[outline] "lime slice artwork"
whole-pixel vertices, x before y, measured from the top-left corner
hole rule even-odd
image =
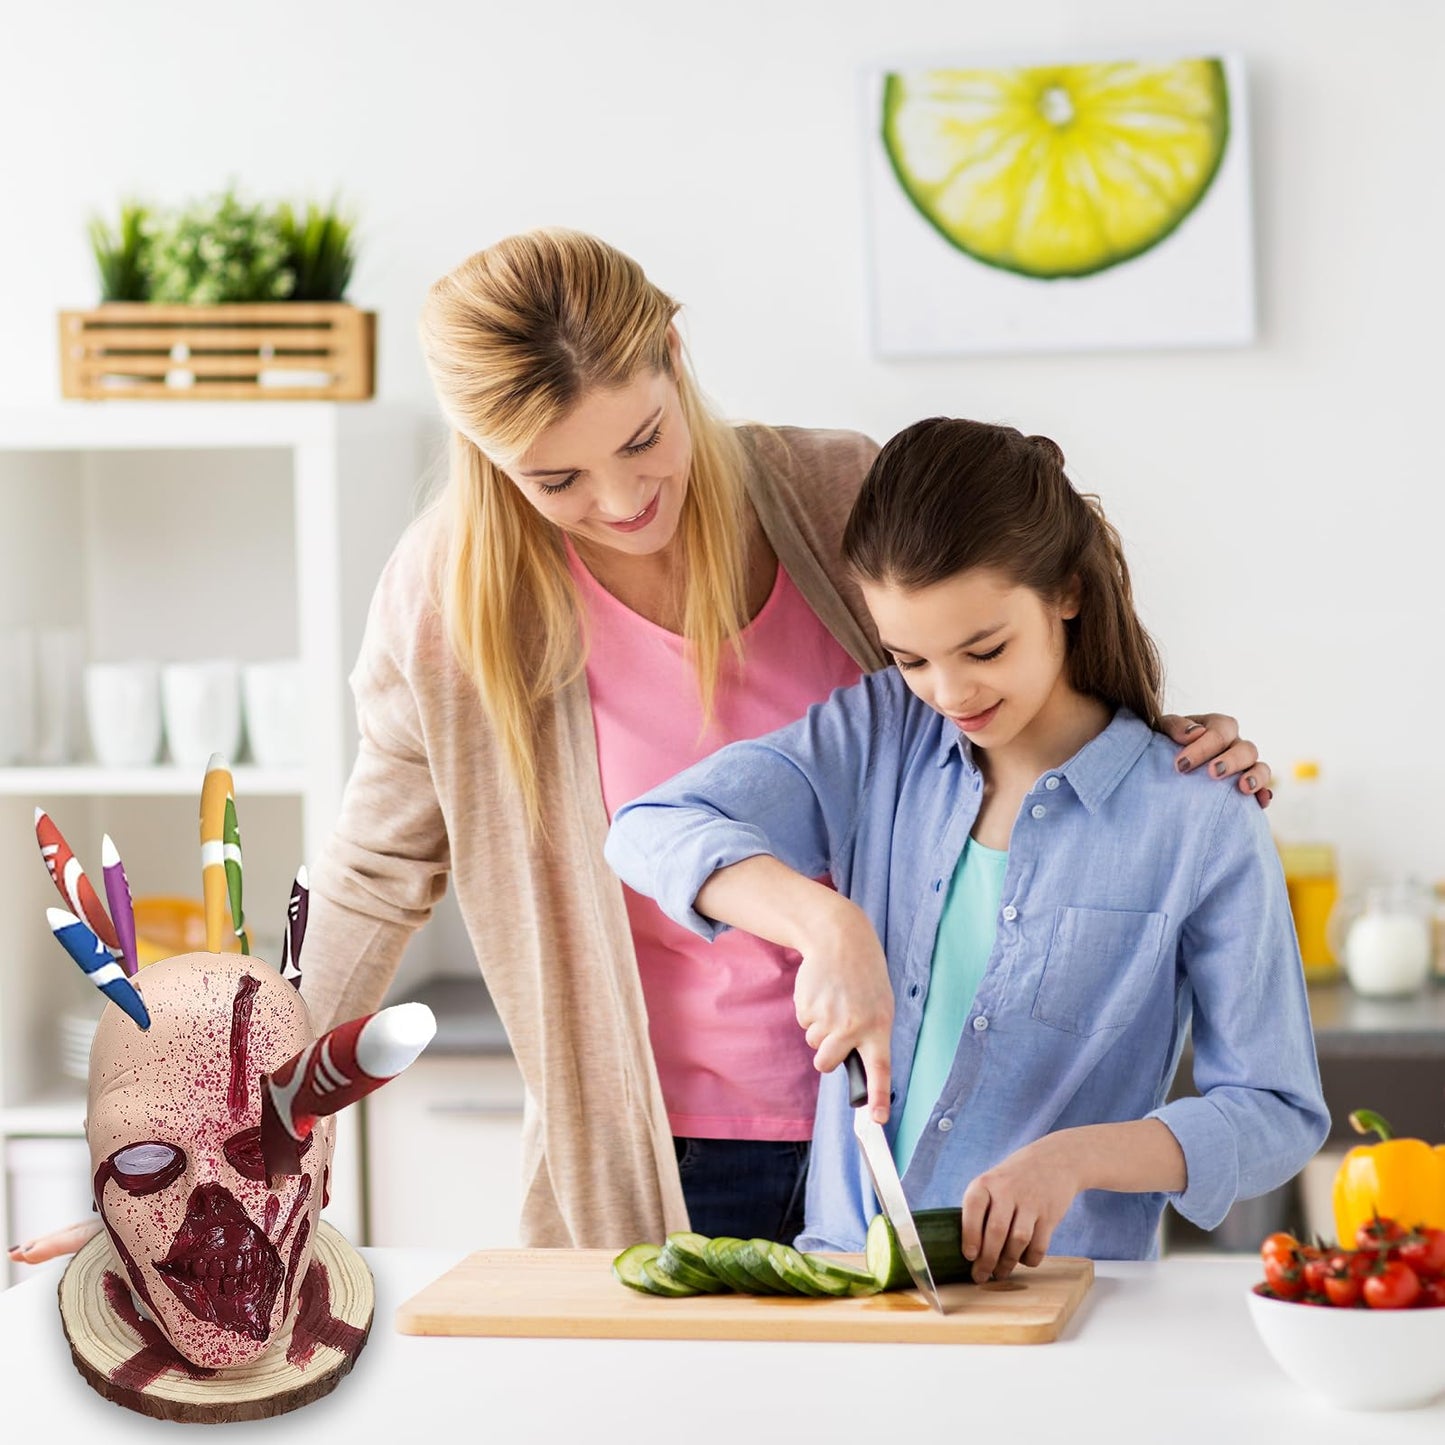
[[[979,262],[1027,277],[1047,279],[1090,276],[1145,253],[1180,226],[1207,193],[1224,157],[1230,134],[1230,102],[1224,66],[1217,58],[1155,63],[1139,61],[1000,69],[938,69],[888,73],[883,85],[882,138],[895,176],[916,209],[948,242]]]

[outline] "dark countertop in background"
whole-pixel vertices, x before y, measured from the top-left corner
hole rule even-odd
[[[1332,1123],[1328,1144],[1345,1149],[1364,1142],[1347,1122],[1352,1110],[1373,1108],[1387,1119],[1397,1135],[1435,1140],[1445,1135],[1445,984],[1433,980],[1417,993],[1403,998],[1373,999],[1360,996],[1342,979],[1311,984],[1308,991],[1321,1083]],[[1187,1046],[1170,1097],[1193,1093],[1191,1052]]]
[[[426,980],[407,996],[429,1006],[437,1018],[437,1033],[426,1049],[427,1056],[504,1055],[511,1052],[507,1036],[481,977],[478,973],[471,977],[438,976]]]
[[[1360,996],[1343,980],[1312,984],[1308,990],[1317,1051],[1322,1061],[1328,1058],[1432,1058],[1445,1061],[1445,982],[1431,981],[1418,993],[1404,998],[1374,999]]]
[[[1361,997],[1344,980],[1310,985],[1309,996],[1318,1054],[1321,1059],[1445,1059],[1445,983],[1433,980],[1420,993],[1404,998],[1381,1000]],[[439,1031],[427,1051],[433,1055],[497,1054],[510,1052],[507,1036],[480,975],[469,977],[438,976],[427,980],[408,996],[429,1005],[437,1017]]]

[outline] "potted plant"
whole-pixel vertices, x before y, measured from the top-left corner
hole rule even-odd
[[[354,245],[355,220],[340,211],[336,203],[324,208],[314,202],[307,205],[303,214],[298,214],[287,202],[278,207],[276,217],[286,251],[286,265],[294,278],[291,296],[295,301],[342,302],[350,281],[355,262]]]
[[[375,315],[343,301],[355,264],[355,221],[336,204],[268,205],[248,202],[234,188],[163,214],[138,201],[125,201],[114,229],[98,216],[89,223],[89,237],[100,280],[101,308],[61,313],[62,395],[89,399],[117,397],[363,399],[373,395]]]
[[[101,216],[93,216],[88,224],[89,241],[99,276],[102,302],[141,302],[149,299],[148,230],[150,215],[148,208],[140,203],[122,202],[118,223],[114,231]]]

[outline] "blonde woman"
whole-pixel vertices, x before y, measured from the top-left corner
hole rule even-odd
[[[731,741],[768,732],[884,661],[866,613],[838,558],[843,523],[877,447],[857,433],[727,425],[707,408],[681,352],[674,303],[624,254],[588,235],[550,229],[511,237],[471,257],[431,288],[420,325],[427,364],[452,434],[450,483],[402,539],[380,580],[353,676],[361,745],[334,834],[313,870],[303,987],[320,1028],[378,1007],[410,935],[426,921],[451,875],[463,920],[527,1085],[522,1236],[533,1246],[617,1247],[675,1229],[786,1239],[797,1233],[818,1082],[805,1032],[814,1003],[792,997],[797,956],[739,932],[710,948],[618,882],[602,858],[610,817],[623,804]],[[1184,768],[1206,765],[1268,801],[1269,769],[1227,716],[1168,720]],[[873,1058],[869,1072],[886,1088],[887,1059]]]

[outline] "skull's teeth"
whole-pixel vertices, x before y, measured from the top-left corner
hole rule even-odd
[[[194,1280],[204,1283],[232,1278],[238,1280],[249,1272],[252,1263],[251,1254],[243,1251],[229,1258],[221,1256],[201,1257],[190,1260],[185,1266],[185,1272]]]

